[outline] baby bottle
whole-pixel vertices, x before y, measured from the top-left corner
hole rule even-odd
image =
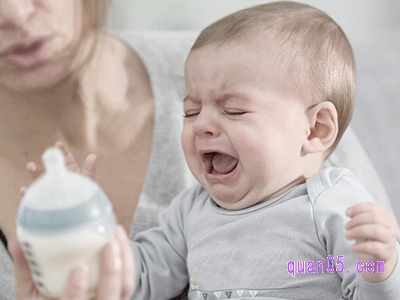
[[[49,297],[59,297],[63,290],[71,270],[77,266],[84,264],[90,268],[91,289],[94,290],[99,280],[99,266],[102,247],[113,237],[116,226],[116,222],[111,203],[105,193],[95,182],[84,176],[66,170],[64,156],[60,150],[55,148],[49,148],[43,155],[43,161],[47,172],[29,187],[22,199],[19,207],[17,219],[17,237],[26,258],[29,263],[33,279],[40,292]]]

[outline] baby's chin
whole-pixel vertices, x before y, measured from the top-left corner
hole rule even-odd
[[[221,195],[218,197],[215,195],[210,194],[211,197],[216,204],[220,207],[226,210],[230,210],[232,211],[245,209],[261,202],[263,202],[263,200],[257,201],[252,200],[251,198],[253,198],[246,195],[242,197],[233,197],[235,196],[229,197],[221,197]]]
[[[205,188],[215,203],[220,207],[227,210],[240,210],[245,209],[264,202],[268,200],[279,196],[283,194],[290,189],[290,185],[283,188],[272,192],[270,191],[261,190],[253,189],[246,192],[240,193],[240,191],[229,191],[229,189],[223,190],[219,190],[218,194],[214,188],[214,190]]]

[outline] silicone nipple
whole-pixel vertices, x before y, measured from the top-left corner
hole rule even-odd
[[[60,149],[54,148],[50,148],[45,151],[45,152],[42,157],[46,170],[47,177],[48,175],[52,176],[56,175],[61,176],[65,176],[67,171],[65,164],[65,159],[63,154]]]
[[[33,183],[28,189],[21,201],[19,219],[22,224],[33,231],[33,225],[45,231],[50,229],[55,230],[66,230],[93,221],[97,218],[105,215],[112,210],[112,206],[104,192],[95,182],[88,178],[77,173],[68,171],[65,165],[65,159],[63,153],[58,148],[49,148],[43,155],[43,160],[46,170],[45,174]]]

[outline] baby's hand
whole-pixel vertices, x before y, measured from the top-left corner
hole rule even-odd
[[[61,142],[56,142],[55,147],[59,149],[63,152],[65,159],[65,163],[68,170],[72,172],[76,172],[88,177],[94,181],[96,166],[96,162],[97,158],[95,154],[89,154],[86,158],[83,165],[82,170],[80,169],[73,156],[69,149]],[[34,162],[29,162],[27,165],[27,170],[31,177],[34,180],[43,175],[44,171]],[[22,186],[20,190],[21,195],[24,195],[28,187]]]
[[[370,260],[376,266],[376,261],[384,261],[384,273],[376,273],[376,267],[373,273],[368,273],[365,268],[362,275],[367,281],[374,282],[379,282],[388,278],[394,269],[397,261],[397,255],[396,244],[398,232],[398,226],[396,220],[392,214],[376,203],[361,203],[347,209],[346,213],[351,219],[345,226],[346,230],[345,237],[350,240],[356,240],[355,244],[351,246],[351,250],[359,255],[359,261],[363,261],[365,267]]]

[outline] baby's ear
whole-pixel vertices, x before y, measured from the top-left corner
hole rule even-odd
[[[338,121],[337,112],[335,107],[332,102],[325,101],[309,108],[306,113],[309,121],[308,136],[306,141],[304,142],[303,147],[304,152],[308,154],[327,151],[335,141],[337,136],[338,130]]]

